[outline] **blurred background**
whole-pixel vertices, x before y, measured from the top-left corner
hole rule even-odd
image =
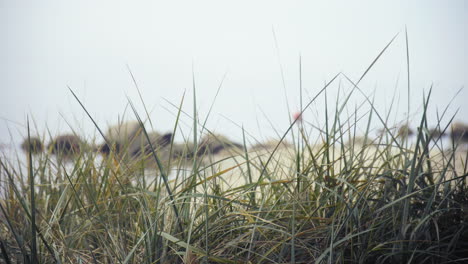
[[[385,115],[392,106],[393,111],[388,122],[392,125],[409,117],[411,126],[416,127],[422,107],[422,97],[432,87],[430,115],[437,123],[437,115],[450,103],[445,120],[458,111],[455,120],[468,121],[467,93],[466,88],[468,72],[467,38],[468,10],[466,1],[345,1],[114,1],[0,1],[0,145],[4,148],[19,145],[26,132],[26,116],[34,120],[33,134],[52,136],[74,130],[84,138],[101,140],[93,125],[69,89],[73,90],[101,128],[105,129],[119,119],[135,119],[127,101],[132,101],[143,118],[147,107],[154,129],[162,132],[173,130],[178,106],[184,96],[181,130],[186,137],[192,128],[194,79],[199,117],[202,123],[213,105],[206,128],[240,141],[242,137],[242,125],[250,137],[260,140],[276,138],[288,128],[292,113],[301,110],[300,71],[302,75],[302,100],[304,106],[318,93],[325,83],[341,72],[356,82],[395,35],[394,41],[360,83],[363,93],[373,99],[377,110]],[[329,112],[333,112],[337,99],[342,102],[353,86],[341,75],[327,91]],[[304,121],[321,128],[325,121],[325,96],[320,96],[304,114]],[[344,119],[365,101],[365,96],[355,92],[342,115]],[[407,61],[405,27],[408,33],[410,66],[410,95],[408,99]],[[130,70],[137,82],[144,104],[140,100]],[[374,118],[374,127],[383,126]],[[369,105],[363,104],[362,116]],[[182,134],[178,133],[176,139],[181,140]]]

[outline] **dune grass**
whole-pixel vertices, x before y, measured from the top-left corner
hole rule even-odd
[[[427,111],[431,94],[425,95],[414,143],[402,138],[389,126],[388,117],[378,112],[371,99],[363,94],[370,110],[362,114],[357,110],[344,120],[342,114],[352,93],[360,93],[359,83],[388,45],[355,84],[345,74],[338,74],[303,107],[303,112],[318,98],[325,96],[327,87],[339,77],[350,82],[353,88],[342,103],[337,99],[334,114],[328,104],[324,111],[326,123],[321,129],[319,140],[311,138],[309,131],[317,127],[294,120],[274,146],[262,152],[250,151],[248,137],[243,129],[243,150],[221,160],[201,154],[189,159],[160,160],[158,146],[151,146],[150,156],[156,164],[156,169],[145,169],[144,160],[130,160],[114,154],[103,158],[86,148],[71,161],[44,154],[33,156],[29,152],[27,166],[16,166],[19,161],[0,159],[0,263],[336,263],[466,263],[468,259],[468,231],[467,152],[456,143],[442,148],[441,138],[429,133]],[[192,153],[198,153],[199,133],[211,133],[199,119],[194,95]],[[370,122],[376,117],[385,130],[376,138],[371,135]],[[147,128],[132,104],[133,111],[149,143]],[[448,130],[453,117],[442,123],[444,112],[437,123],[441,130]],[[174,133],[178,132],[183,98],[174,125]],[[284,148],[281,143],[293,134],[291,147]],[[364,120],[367,125],[362,136],[358,125]],[[105,140],[105,136],[95,122],[97,128]]]
[[[327,119],[320,144],[312,144],[307,132],[307,124],[291,125],[288,133],[295,129],[295,143],[289,149],[289,159],[276,155],[280,150],[280,144],[260,154],[248,150],[244,134],[244,151],[239,153],[231,167],[216,166],[226,161],[202,162],[203,156],[196,157],[188,163],[177,160],[160,161],[157,146],[152,147],[151,155],[157,162],[156,170],[145,170],[139,161],[128,162],[113,155],[98,162],[97,153],[83,151],[71,162],[45,154],[28,156],[27,171],[20,169],[10,160],[0,159],[2,189],[0,242],[1,258],[4,263],[192,263],[398,263],[462,263],[468,260],[468,233],[467,154],[455,145],[438,150],[440,138],[432,138],[427,127],[427,113],[423,110],[414,144],[407,144],[389,127],[375,140],[368,134],[359,142],[352,119],[340,120],[339,115]],[[231,188],[227,181],[228,175],[239,178],[241,184]],[[369,119],[378,114],[375,109],[365,114]],[[169,179],[170,168],[176,172],[175,178]],[[152,173],[154,182],[145,179]],[[427,110],[429,95],[423,105]],[[140,124],[144,129],[144,124],[137,114]]]

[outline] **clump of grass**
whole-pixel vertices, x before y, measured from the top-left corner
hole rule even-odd
[[[326,123],[320,129],[319,141],[314,144],[309,132],[316,128],[304,123],[291,125],[273,148],[257,152],[249,150],[246,134],[243,129],[243,148],[232,156],[221,159],[204,155],[190,155],[191,159],[160,160],[157,146],[152,146],[145,125],[133,106],[134,113],[150,146],[150,156],[157,165],[155,170],[144,169],[147,157],[129,162],[112,155],[101,159],[88,147],[76,154],[72,162],[56,158],[47,153],[34,156],[29,153],[27,172],[10,160],[0,159],[0,259],[5,263],[305,263],[462,263],[468,260],[468,233],[467,152],[459,150],[455,143],[449,148],[440,148],[440,139],[428,130],[428,109],[430,93],[425,98],[413,145],[389,127],[387,118],[379,113],[369,97],[363,96],[371,109],[362,114],[357,110],[343,120],[342,114],[352,93],[360,91],[359,84],[340,74],[330,81],[302,110],[307,109],[339,77],[350,82],[352,89],[343,102],[336,101],[334,117],[327,104],[325,111]],[[211,133],[198,118],[195,101],[194,112],[192,153],[199,153],[198,132]],[[377,138],[371,137],[370,122],[376,117],[385,128]],[[363,137],[359,140],[360,120],[367,120]],[[284,147],[283,141],[294,133],[294,144]],[[453,118],[437,125],[446,131]],[[176,134],[182,107],[181,102],[174,127]]]
[[[112,156],[97,163],[94,152],[81,152],[70,165],[46,154],[34,157],[37,162],[29,162],[27,175],[7,160],[1,160],[2,199],[0,206],[2,212],[0,249],[4,263],[20,261],[27,263],[51,263],[109,263],[172,263],[176,262],[197,263],[205,262],[216,263],[277,263],[342,262],[382,263],[397,262],[462,263],[467,257],[468,225],[466,152],[437,150],[427,127],[427,115],[423,113],[416,137],[416,143],[408,148],[404,147],[397,135],[389,130],[372,141],[367,133],[363,142],[357,144],[353,126],[343,124],[338,116],[326,125],[321,144],[313,145],[307,135],[305,123],[297,130],[296,146],[288,156],[279,148],[260,153],[249,151],[244,140],[244,153],[239,153],[227,168],[226,159],[209,164],[193,161],[193,168],[186,171],[186,166],[173,160],[178,175],[171,182],[167,176],[167,163],[160,162],[157,171],[142,170],[140,165],[116,164]],[[141,181],[144,173],[154,175],[155,183]],[[158,152],[154,147],[151,154],[158,161]],[[238,184],[234,187],[232,177],[237,177]],[[367,115],[370,119],[375,113],[372,109]],[[352,140],[345,144],[346,137]]]

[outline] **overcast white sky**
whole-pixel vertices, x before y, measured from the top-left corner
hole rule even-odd
[[[25,130],[26,115],[32,116],[42,132],[48,127],[53,134],[71,131],[65,120],[84,137],[93,137],[93,126],[67,88],[71,87],[100,125],[105,128],[124,113],[128,96],[137,106],[141,115],[145,113],[126,65],[130,67],[138,83],[155,128],[161,131],[173,130],[176,110],[168,101],[178,105],[186,91],[184,109],[192,114],[192,64],[194,71],[198,105],[202,118],[206,115],[222,79],[226,76],[208,122],[208,128],[236,139],[241,139],[241,131],[231,120],[259,139],[275,136],[268,119],[280,133],[288,127],[288,103],[291,111],[299,110],[299,54],[302,58],[303,100],[307,101],[334,75],[342,71],[355,81],[392,38],[399,34],[393,43],[362,82],[360,87],[369,95],[374,94],[377,108],[384,113],[389,106],[394,92],[400,100],[396,119],[405,117],[407,96],[405,25],[409,35],[411,84],[411,116],[418,116],[423,94],[433,83],[432,116],[436,108],[442,109],[459,89],[466,86],[468,73],[467,36],[468,14],[467,2],[462,0],[437,1],[220,1],[3,1],[0,5],[0,144],[10,144],[10,131],[16,141]],[[324,119],[324,98],[320,98],[305,115],[305,120],[321,127]],[[458,120],[468,121],[467,92],[465,87],[452,104],[451,113],[459,108]],[[329,90],[329,103],[334,104],[338,88],[338,83]],[[349,90],[351,86],[341,77],[342,89]],[[357,96],[350,106],[351,111],[363,97]],[[189,119],[184,117],[183,122],[190,126]],[[130,120],[133,112],[127,111]]]

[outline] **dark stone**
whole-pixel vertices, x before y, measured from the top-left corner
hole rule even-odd
[[[52,154],[59,155],[63,155],[67,156],[77,154],[81,151],[81,147],[82,143],[81,139],[77,136],[72,134],[65,134],[67,135],[62,135],[55,138],[48,146]]]
[[[29,138],[30,139],[26,138],[21,145],[22,150],[26,152],[30,152],[33,154],[37,154],[43,151],[44,147],[42,141],[37,137],[31,137]]]

